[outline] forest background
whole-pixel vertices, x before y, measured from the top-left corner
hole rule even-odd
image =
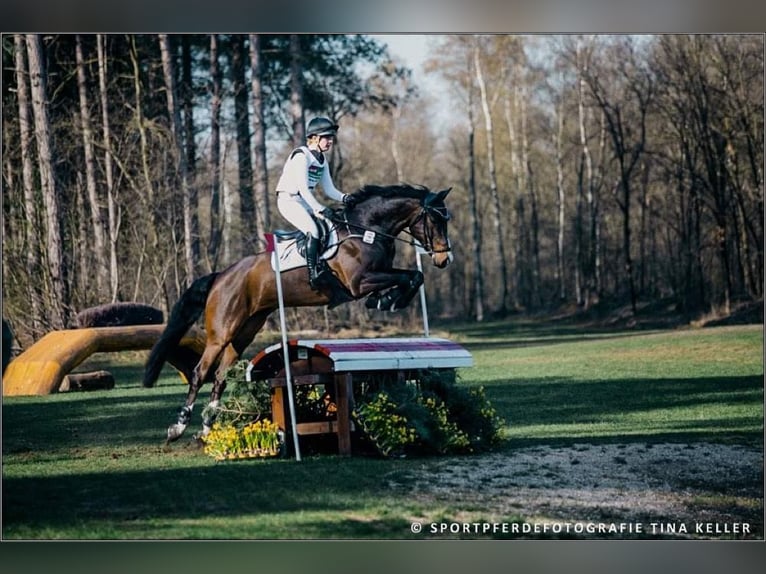
[[[2,35],[3,313],[23,347],[51,330],[71,326],[77,311],[108,302],[137,301],[167,310],[195,277],[224,267],[247,254],[264,249],[263,232],[288,226],[275,209],[274,186],[288,152],[303,141],[306,120],[326,114],[342,126],[330,161],[336,186],[350,193],[365,184],[415,183],[438,189],[452,186],[450,235],[457,260],[448,270],[426,269],[429,312],[435,317],[480,321],[513,313],[626,307],[634,316],[647,304],[659,302],[688,320],[709,312],[728,314],[735,305],[763,299],[764,36],[760,35],[563,36],[457,35],[433,36],[427,69],[447,87],[450,110],[436,112],[433,97],[377,38],[361,35],[31,35]],[[353,304],[331,310],[304,309],[290,314],[291,327],[334,329],[377,321],[415,328],[418,308],[389,317]],[[399,252],[400,265],[415,266],[415,255],[407,245]]]

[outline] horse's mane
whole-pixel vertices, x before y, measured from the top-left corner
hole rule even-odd
[[[397,185],[382,186],[376,185],[365,185],[353,194],[355,203],[360,203],[375,197],[388,198],[408,198],[423,199],[430,191],[424,186],[405,184],[399,184]]]

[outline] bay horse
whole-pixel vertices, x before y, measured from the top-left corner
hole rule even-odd
[[[396,241],[419,242],[437,268],[445,268],[453,259],[448,234],[449,212],[444,201],[451,188],[435,193],[424,187],[401,184],[393,186],[366,186],[350,196],[347,205],[330,217],[337,232],[337,251],[326,263],[334,282],[316,292],[309,285],[307,269],[304,265],[281,273],[284,304],[289,307],[334,305],[367,297],[366,307],[393,311],[409,304],[424,281],[420,271],[393,268]],[[165,360],[204,311],[205,348],[192,373],[185,402],[181,408],[176,422],[167,429],[167,443],[179,439],[190,422],[194,404],[201,386],[214,375],[209,407],[217,407],[225,387],[225,373],[247,348],[272,312],[278,309],[276,278],[272,265],[270,252],[261,252],[243,258],[222,271],[209,274],[194,281],[172,308],[166,327],[151,351],[145,367],[143,385],[149,388],[155,384]],[[203,410],[203,436],[208,433],[214,421],[216,408]],[[412,239],[408,241],[398,237],[401,232],[407,232]]]

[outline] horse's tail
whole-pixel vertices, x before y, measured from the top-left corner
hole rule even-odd
[[[214,281],[219,273],[215,272],[197,279],[191,285],[181,296],[173,307],[165,329],[151,351],[145,367],[143,387],[153,387],[170,351],[177,347],[184,335],[202,313],[205,307],[208,295]]]

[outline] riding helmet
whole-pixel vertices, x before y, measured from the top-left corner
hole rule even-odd
[[[310,137],[315,135],[319,136],[336,135],[339,128],[339,126],[326,117],[315,117],[308,124],[306,133],[306,137]]]

